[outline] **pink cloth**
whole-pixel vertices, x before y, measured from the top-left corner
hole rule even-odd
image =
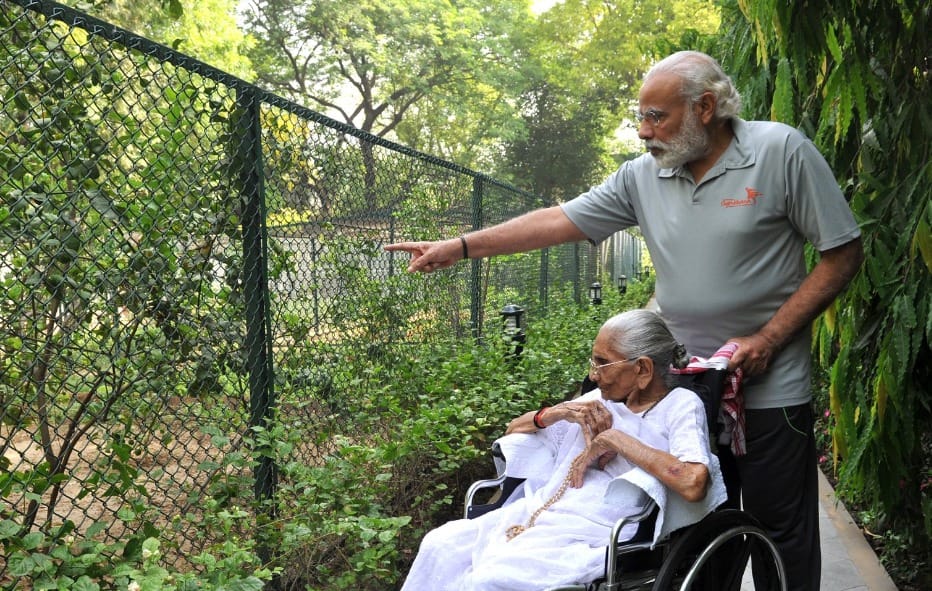
[[[720,414],[723,418],[724,428],[720,437],[725,437],[729,442],[732,452],[736,456],[743,456],[746,452],[744,400],[741,385],[743,374],[739,368],[733,372],[728,372],[720,406]],[[692,374],[701,373],[710,369],[727,369],[730,360],[738,347],[737,343],[728,342],[708,358],[692,357],[685,368],[673,368],[673,373],[680,374]]]

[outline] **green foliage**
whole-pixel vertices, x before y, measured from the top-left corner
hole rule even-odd
[[[524,125],[503,137],[506,153],[506,163],[495,162],[496,169],[516,184],[544,197],[547,204],[556,203],[574,197],[596,183],[614,167],[608,148],[622,121],[630,120],[641,76],[649,65],[650,57],[714,32],[718,25],[717,7],[704,0],[680,0],[676,2],[604,2],[585,0],[567,0],[557,3],[539,17],[532,27],[529,61],[534,67],[527,67],[519,107]]]
[[[0,11],[0,60],[5,65],[0,108],[0,250],[0,406],[2,461],[0,492],[4,498],[3,553],[15,566],[14,581],[26,581],[35,588],[97,588],[124,558],[134,560],[145,538],[156,536],[157,504],[165,502],[165,474],[155,455],[189,443],[191,436],[177,425],[181,399],[206,422],[220,405],[210,399],[235,400],[241,396],[246,369],[239,343],[243,341],[243,299],[238,204],[227,197],[226,154],[211,142],[225,134],[230,105],[194,76],[168,67],[150,71],[142,55],[91,39],[86,32],[36,17],[24,18],[7,2]],[[222,410],[225,426],[234,432],[245,430],[244,414],[233,405]],[[93,527],[82,513],[93,498],[105,506]],[[238,568],[221,564],[222,578],[239,573]],[[184,497],[180,486],[169,494]],[[198,162],[197,169],[178,163]]]
[[[93,12],[96,10],[103,9],[109,11],[113,11],[119,14],[119,10],[125,8],[125,3],[121,0],[73,0],[72,4],[82,11]],[[159,10],[163,12],[165,17],[172,19],[179,19],[184,13],[184,8],[182,0],[151,0],[152,6],[147,8],[157,16]],[[68,4],[66,1],[62,4]]]
[[[616,115],[625,114],[638,90],[640,77],[649,65],[656,47],[678,43],[689,32],[710,34],[716,30],[718,22],[717,9],[713,3],[702,0],[669,2],[650,1],[628,2],[603,2],[588,0],[567,0],[556,4],[541,16],[535,34],[535,57],[540,61],[545,80],[555,86],[575,92],[581,108],[600,108]],[[601,102],[596,105],[585,104],[584,100],[592,98]]]
[[[414,342],[400,355],[385,350],[359,358],[355,351],[368,339],[314,348],[316,359],[334,359],[332,364],[320,368],[327,376],[284,382],[278,387],[284,412],[266,428],[252,430],[256,440],[249,447],[272,450],[280,478],[268,511],[259,512],[275,516],[259,528],[263,546],[275,549],[272,563],[281,567],[283,579],[310,589],[377,589],[397,583],[425,531],[462,513],[461,494],[472,480],[488,476],[492,466],[489,456],[490,445],[511,419],[541,404],[574,396],[584,375],[592,341],[605,316],[625,307],[643,306],[650,294],[652,282],[633,281],[626,295],[605,292],[603,306],[578,307],[567,297],[557,298],[546,315],[530,320],[522,355],[513,356],[513,343],[502,331],[487,331],[481,343],[468,339]],[[316,431],[313,422],[335,420],[340,415],[352,420],[352,430],[343,435]],[[317,439],[308,442],[308,433],[318,432]],[[393,300],[403,311],[407,302]],[[503,299],[497,294],[490,294],[491,301]]]
[[[70,522],[46,532],[36,531],[23,535],[18,523],[3,519],[0,523],[0,544],[7,559],[7,574],[23,581],[29,581],[32,589],[61,589],[87,591],[113,590],[130,591],[221,591],[235,589],[241,591],[260,591],[276,572],[261,566],[250,539],[230,538],[224,540],[214,549],[202,552],[192,558],[192,562],[200,566],[200,572],[183,572],[164,566],[159,540],[155,537],[133,536],[123,541],[105,543],[95,539],[106,526],[103,522],[91,527],[82,538],[75,534],[75,525]],[[244,512],[233,513],[222,511],[216,514],[215,521],[226,525],[220,529],[229,531],[235,522],[249,515]]]
[[[867,261],[847,291],[815,324],[813,348],[817,363],[829,372],[828,398],[833,420],[833,453],[840,466],[838,491],[884,518],[881,526],[898,532],[899,539],[913,547],[929,547],[932,534],[928,477],[932,460],[932,400],[929,396],[932,362],[932,234],[932,169],[929,138],[932,127],[929,105],[930,8],[927,3],[905,0],[885,3],[853,0],[829,3],[739,2],[731,7],[720,52],[725,65],[745,89],[746,104],[751,116],[770,116],[798,126],[812,138],[830,161],[861,225]]]
[[[525,121],[527,132],[523,137],[517,138],[508,144],[506,172],[536,194],[544,196],[548,203],[557,203],[576,196],[592,185],[608,171],[609,163],[606,159],[604,141],[612,125],[609,111],[597,97],[588,97],[579,104],[569,97],[561,96],[561,91],[544,83],[536,91],[526,93]]]
[[[0,10],[0,134],[0,350],[2,545],[14,585],[55,588],[253,588],[277,572],[315,588],[382,588],[394,582],[424,530],[456,514],[464,485],[489,470],[488,447],[510,418],[543,402],[574,394],[601,315],[622,304],[607,295],[603,308],[567,306],[572,290],[552,281],[550,310],[536,300],[539,267],[536,255],[517,255],[483,266],[478,326],[470,326],[469,264],[425,281],[403,274],[401,260],[380,250],[386,233],[409,231],[435,237],[471,227],[472,178],[411,158],[395,166],[396,185],[388,186],[380,158],[402,160],[370,143],[339,136],[330,150],[320,130],[273,107],[261,110],[262,138],[254,138],[244,93],[71,26],[20,13],[8,2]],[[243,168],[256,160],[249,139],[260,139],[268,157],[268,228],[257,229],[254,243],[243,244],[245,208],[238,195],[253,193]],[[498,310],[510,301],[528,302],[529,335],[520,358],[496,326]],[[472,13],[454,16],[453,31],[474,17],[484,26],[469,33],[500,45],[511,21]],[[490,201],[502,216],[528,208],[526,196],[496,188]],[[275,396],[276,414],[258,420],[261,395]],[[105,509],[92,526],[82,513],[93,501]],[[263,325],[270,333],[260,344],[247,326]],[[269,282],[271,293],[256,289],[249,279]],[[245,259],[268,245],[267,260]],[[119,2],[137,17],[146,9]],[[484,340],[467,339],[476,328]]]

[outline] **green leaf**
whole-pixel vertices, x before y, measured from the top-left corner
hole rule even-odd
[[[836,144],[840,143],[847,132],[853,119],[853,101],[851,83],[845,75],[841,81],[837,96],[836,121],[835,136],[834,140]]]
[[[14,96],[14,104],[20,109],[24,111],[32,111],[32,105],[23,92],[17,92]]]
[[[843,62],[843,58],[842,51],[837,38],[833,27],[827,25],[825,32],[825,36],[826,44],[835,62],[839,64]]]
[[[911,337],[917,323],[915,310],[912,299],[904,294],[900,294],[893,302],[893,324],[891,332],[893,346],[895,353],[895,389],[903,386],[906,373],[913,366],[913,357],[911,353]]]
[[[387,543],[395,538],[395,531],[391,530],[386,531],[382,531],[378,534],[378,538],[380,542]]]
[[[74,583],[72,587],[71,587],[73,591],[100,591],[99,585],[86,575],[81,575]]]
[[[32,560],[35,565],[37,571],[51,573],[54,569],[54,561],[48,556],[41,553],[33,553],[31,556]]]
[[[239,580],[228,583],[227,588],[231,591],[262,591],[264,584],[261,580],[255,577],[248,577],[245,579]]]
[[[785,57],[780,59],[777,68],[777,74],[773,99],[771,117],[773,120],[783,122],[791,125],[795,125],[796,118],[794,104],[794,94],[793,85],[789,61]]]
[[[44,535],[40,532],[30,532],[24,536],[21,542],[21,547],[27,550],[32,550],[40,546],[44,540]]]
[[[31,557],[31,556],[19,554],[11,557],[8,561],[8,573],[14,577],[25,577],[32,574],[35,565]]]
[[[883,296],[890,284],[897,280],[897,266],[894,258],[886,244],[881,239],[875,239],[871,245],[871,251],[865,262],[867,274],[874,288]]]
[[[168,0],[168,14],[174,19],[180,19],[183,15],[184,11],[183,6],[180,0]]]
[[[928,215],[920,215],[915,233],[913,237],[911,247],[914,253],[918,250],[929,272],[932,273],[932,229],[927,219]],[[930,211],[928,204],[924,213]]]
[[[88,529],[85,535],[88,539],[92,538],[99,533],[107,529],[108,524],[104,522],[94,522]]]
[[[867,87],[862,76],[862,71],[860,62],[851,65],[849,73],[849,78],[850,88],[855,98],[855,103],[862,122],[869,120],[872,116],[867,99]]]
[[[0,520],[0,539],[11,538],[19,533],[21,528],[17,523],[11,520],[5,520]]]

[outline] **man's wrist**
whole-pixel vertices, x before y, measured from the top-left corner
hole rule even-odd
[[[778,334],[770,328],[765,327],[755,334],[757,337],[765,342],[768,348],[775,352],[776,351],[782,349],[789,340],[791,340],[792,336],[788,338]]]

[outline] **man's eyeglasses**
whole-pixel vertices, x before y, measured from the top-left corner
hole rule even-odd
[[[646,118],[650,124],[655,127],[660,126],[669,113],[654,109],[649,109],[645,112],[636,111],[634,115],[640,125]]]
[[[616,361],[606,363],[602,364],[596,364],[594,360],[590,357],[589,362],[590,370],[590,374],[594,375],[599,374],[602,368],[630,361],[634,361],[637,359],[624,359]]]

